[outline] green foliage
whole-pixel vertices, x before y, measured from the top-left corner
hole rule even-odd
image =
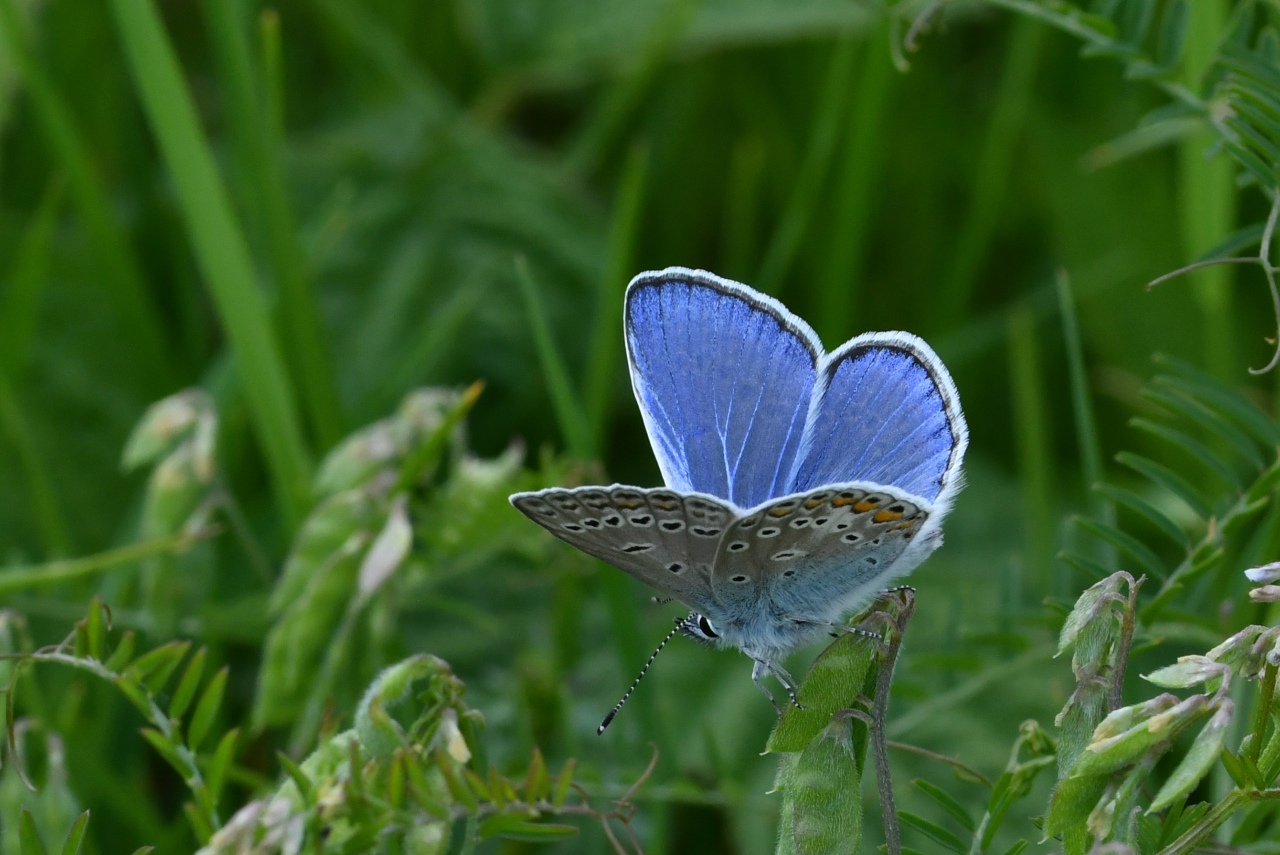
[[[228,851],[411,852],[533,851],[897,852],[1121,851],[1166,855],[1207,847],[1262,852],[1280,825],[1276,688],[1280,462],[1275,378],[1248,378],[1274,325],[1261,295],[1231,287],[1266,281],[1280,314],[1271,250],[1280,213],[1280,40],[1275,5],[1247,0],[992,0],[991,6],[800,0],[263,4],[254,0],[80,4],[0,0],[0,668],[8,729],[0,780],[0,852]],[[799,700],[774,722],[740,659],[673,643],[603,740],[590,734],[670,621],[620,574],[556,545],[507,506],[507,493],[555,484],[656,481],[628,388],[619,321],[623,284],[640,268],[701,266],[778,294],[833,344],[871,328],[925,333],[955,373],[973,432],[967,486],[947,524],[947,546],[914,577],[919,600],[884,602],[810,662]],[[1143,296],[1141,283],[1190,276]]]

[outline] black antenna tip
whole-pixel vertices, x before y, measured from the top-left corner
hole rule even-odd
[[[609,712],[598,727],[597,732],[598,736],[602,735],[605,730],[610,724],[618,712],[617,708]]]

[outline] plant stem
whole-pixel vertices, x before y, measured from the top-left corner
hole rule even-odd
[[[905,588],[897,593],[901,607],[892,616],[882,653],[872,713],[873,725],[870,729],[869,737],[872,746],[888,855],[901,855],[902,847],[890,772],[885,726],[892,679],[906,626],[914,610],[914,590]]]
[[[1199,843],[1215,830],[1219,826],[1237,809],[1250,802],[1280,799],[1280,788],[1267,790],[1233,791],[1223,801],[1216,805],[1197,822],[1166,848],[1159,851],[1158,855],[1188,855],[1195,850]]]

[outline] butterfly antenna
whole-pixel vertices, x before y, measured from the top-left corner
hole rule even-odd
[[[610,724],[623,706],[631,696],[656,658],[666,645],[678,631],[686,618],[676,619],[676,625],[664,638],[644,665],[631,685],[615,706],[604,718],[597,730],[597,735],[601,735]]]

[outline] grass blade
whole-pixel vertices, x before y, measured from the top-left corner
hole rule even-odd
[[[830,257],[822,270],[820,288],[822,307],[818,332],[829,342],[839,341],[849,336],[851,323],[858,323],[858,278],[862,271],[868,239],[871,233],[871,216],[883,164],[882,160],[886,107],[896,79],[889,48],[891,37],[887,21],[867,37],[853,106],[847,116],[835,195],[835,209],[830,236]]]
[[[228,113],[239,160],[244,170],[242,199],[253,203],[240,206],[252,223],[252,211],[265,234],[269,263],[279,299],[274,312],[281,341],[305,405],[311,429],[321,451],[332,446],[346,433],[319,308],[297,236],[297,226],[281,163],[281,141],[266,108],[265,87],[256,79],[245,22],[244,0],[204,0],[203,7],[230,102]]]
[[[111,7],[138,92],[178,194],[198,264],[206,280],[225,330],[275,486],[277,500],[291,529],[301,521],[310,502],[310,461],[301,430],[294,391],[270,324],[264,299],[257,286],[248,247],[236,221],[171,44],[152,0],[112,0]]]
[[[516,258],[517,280],[525,305],[545,379],[547,383],[562,436],[572,454],[583,460],[593,459],[596,453],[593,438],[588,428],[586,415],[574,389],[568,370],[555,344],[550,325],[545,313],[541,297],[533,280],[526,259]]]
[[[961,228],[950,265],[939,287],[932,327],[945,330],[967,316],[972,300],[976,279],[986,255],[1000,215],[1016,146],[1031,108],[1032,90],[1047,30],[1041,23],[1023,15],[1015,21],[1009,35],[1008,61],[1001,83],[997,102],[978,163],[974,171],[969,208],[960,220]]]
[[[632,149],[625,164],[617,195],[609,241],[608,265],[599,288],[595,322],[592,333],[584,385],[584,403],[594,448],[603,448],[606,424],[612,389],[622,349],[621,321],[624,290],[632,269],[637,234],[647,183],[649,154],[647,146],[638,145]]]
[[[775,295],[790,269],[815,209],[830,168],[840,128],[840,120],[846,110],[857,44],[853,36],[845,36],[835,47],[819,99],[809,145],[797,178],[765,255],[759,275],[757,288]]]
[[[56,178],[49,183],[36,213],[25,230],[8,278],[8,286],[0,300],[0,373],[4,373],[15,387],[21,387],[21,381],[39,325],[41,296],[46,284],[53,234],[62,205],[63,182]]]
[[[160,314],[148,294],[138,261],[118,221],[88,144],[74,121],[72,111],[29,50],[13,0],[0,0],[0,39],[31,96],[35,116],[46,141],[65,174],[93,255],[101,270],[100,281],[120,328],[129,332],[121,337],[121,346],[133,349],[133,369],[145,389],[157,395],[173,384],[170,353]]]

